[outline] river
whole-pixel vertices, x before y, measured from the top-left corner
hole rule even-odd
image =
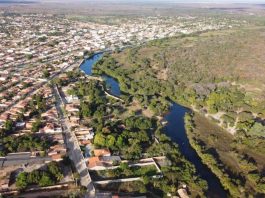
[[[195,166],[196,170],[200,176],[208,182],[209,189],[207,193],[207,197],[220,198],[226,198],[227,194],[221,185],[219,180],[210,170],[207,166],[202,163],[199,157],[196,152],[191,146],[187,137],[185,129],[184,120],[185,113],[190,111],[190,110],[178,104],[173,102],[169,113],[165,115],[165,118],[168,122],[165,128],[165,132],[173,141],[177,143],[182,154],[188,160]],[[87,59],[80,65],[80,69],[88,75],[92,75],[92,68],[95,63],[103,56],[103,53],[99,53]],[[105,79],[107,87],[109,87],[109,92],[116,96],[120,96],[121,93],[118,81],[111,77],[106,75],[101,76]]]
[[[91,75],[92,75],[92,68],[95,63],[103,56],[103,53],[98,53],[93,56],[85,60],[84,61],[80,66],[80,69],[86,73],[84,74]],[[106,81],[106,85],[109,90],[109,91],[112,95],[119,96],[121,95],[120,87],[118,81],[111,77],[106,75],[102,75],[103,79]]]

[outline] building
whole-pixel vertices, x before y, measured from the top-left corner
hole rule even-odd
[[[91,170],[104,170],[108,168],[108,167],[112,167],[114,163],[119,162],[121,162],[121,158],[118,156],[104,156],[100,157],[90,157],[88,160],[88,169]]]
[[[110,153],[109,149],[94,149],[94,154],[96,157],[103,156],[111,156],[111,151]]]

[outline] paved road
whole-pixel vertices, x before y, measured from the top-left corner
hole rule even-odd
[[[89,197],[94,197],[95,195],[95,189],[91,178],[84,158],[77,139],[75,134],[71,129],[68,119],[64,116],[62,108],[63,102],[63,101],[56,86],[55,88],[54,86],[54,91],[56,98],[57,102],[56,103],[56,107],[59,114],[59,116],[61,123],[64,135],[65,135],[65,141],[70,159],[73,161],[76,169],[80,175],[80,181],[81,185],[87,188],[89,195]]]

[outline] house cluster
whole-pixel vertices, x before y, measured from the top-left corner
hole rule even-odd
[[[61,92],[65,99],[64,109],[68,119],[68,122],[70,126],[75,134],[77,139],[80,146],[83,146],[87,148],[86,150],[87,150],[91,147],[91,143],[94,137],[94,133],[93,129],[83,125],[80,121],[80,117],[79,113],[80,109],[80,101],[77,96],[70,95],[67,91],[72,88],[73,84],[74,83],[72,83],[67,86],[62,87]]]
[[[33,91],[34,89],[33,87],[37,85],[39,83],[35,81],[30,79],[15,75],[11,75],[13,76],[5,76],[5,79],[1,78],[0,81],[1,90],[0,95],[0,112],[2,112],[9,107],[10,107],[15,103],[19,101],[24,99],[27,95]]]
[[[132,43],[137,43],[159,38],[174,36],[180,33],[184,34],[188,34],[199,31],[227,28],[241,24],[237,21],[225,18],[217,20],[213,18],[206,18],[188,16],[182,17],[159,17],[133,18],[118,22],[118,24],[111,25],[94,23],[89,22],[85,23],[76,21],[72,21],[66,18],[58,17],[52,15],[36,14],[0,14],[1,27],[0,32],[0,98],[0,112],[6,109],[40,87],[47,78],[55,76],[60,71],[75,63],[78,57],[82,57],[86,51],[96,51],[108,48],[113,49]]]
[[[239,21],[226,18],[215,19],[210,17],[206,18],[200,17],[183,16],[169,17],[148,17],[124,19],[117,22],[111,25],[89,22],[85,23],[51,15],[39,14],[22,14],[16,15],[0,14],[0,19],[2,27],[0,31],[0,43],[2,47],[0,50],[0,68],[6,68],[7,72],[24,70],[29,65],[40,65],[44,62],[61,59],[62,55],[65,60],[61,63],[68,63],[70,56],[83,56],[83,51],[96,51],[108,48],[112,48],[121,47],[127,44],[134,43],[144,42],[149,40],[182,34],[189,34],[194,32],[227,28],[240,25]],[[35,75],[40,69],[32,68],[31,76]],[[7,74],[0,74],[0,78],[4,79]],[[64,66],[60,64],[55,64],[54,67]],[[18,66],[13,68],[14,63]]]
[[[121,160],[120,156],[113,156],[109,150],[110,149],[95,149],[91,152],[93,152],[93,156],[89,157],[87,161],[87,165],[89,170],[103,170],[109,167],[111,167],[115,165],[115,164],[119,164],[121,161]]]
[[[224,18],[220,21],[213,18],[206,19],[197,17],[186,16],[184,17],[151,17],[132,19],[128,19],[125,21],[121,21],[117,23],[119,24],[109,25],[92,23],[88,23],[82,24],[82,29],[77,30],[73,30],[73,34],[79,34],[74,38],[78,41],[87,38],[85,49],[89,50],[102,49],[109,48],[114,49],[117,47],[121,47],[125,45],[131,44],[135,44],[155,39],[163,38],[173,36],[180,34],[189,34],[200,31],[214,30],[231,27],[239,25],[239,21]]]
[[[9,135],[16,137],[21,136],[27,134],[32,134],[40,136],[45,136],[49,137],[49,141],[53,143],[49,150],[45,151],[49,157],[53,160],[57,161],[62,160],[63,156],[66,154],[66,150],[62,133],[62,129],[60,123],[58,119],[58,114],[55,105],[55,99],[52,92],[51,88],[48,86],[44,86],[38,90],[32,95],[25,98],[4,112],[0,114],[0,128],[4,128],[6,120],[12,120],[12,131]],[[39,96],[42,100],[43,109],[39,117],[35,116],[36,110],[41,107],[34,103],[34,100],[40,100],[33,97]],[[33,151],[32,156],[38,155],[41,151]],[[38,121],[40,122],[39,126],[36,126]]]
[[[8,137],[17,138],[27,135],[34,137],[38,137],[48,140],[48,148],[44,150],[40,150],[36,146],[34,150],[29,150],[25,152],[18,151],[14,153],[8,153],[2,141],[0,143],[0,152],[6,153],[4,157],[0,157],[0,191],[4,191],[10,189],[10,176],[12,172],[19,170],[30,169],[30,167],[34,168],[35,166],[40,165],[53,161],[61,161],[67,152],[60,122],[59,122],[57,110],[55,106],[55,98],[51,88],[47,85],[46,85],[36,91],[31,95],[26,97],[4,112],[0,114],[0,130],[5,129],[5,123],[10,120],[12,124],[12,129],[7,134]],[[42,108],[41,113],[35,115],[40,108]],[[35,124],[39,121],[39,124]]]
[[[108,167],[114,166],[113,165],[113,164],[121,162],[121,158],[118,156],[112,156],[110,150],[106,148],[100,149],[96,149],[93,145],[94,133],[93,129],[83,125],[81,121],[79,116],[80,106],[80,101],[77,96],[70,95],[68,92],[69,89],[72,89],[74,83],[70,83],[69,85],[62,87],[61,91],[61,95],[66,99],[66,102],[64,106],[68,120],[72,130],[75,134],[76,137],[78,141],[79,146],[84,149],[83,154],[85,159],[87,163],[87,166],[89,170],[102,170]]]
[[[60,71],[64,71],[68,67],[76,63],[78,57],[82,57],[86,51],[96,51],[108,48],[113,49],[132,43],[137,43],[159,38],[174,36],[180,33],[188,34],[193,32],[225,28],[240,25],[238,21],[225,18],[217,20],[213,18],[206,18],[188,16],[182,17],[159,17],[133,18],[118,22],[118,24],[110,25],[93,23],[89,22],[85,23],[76,21],[72,21],[66,18],[58,17],[52,15],[36,14],[5,14],[1,13],[0,18],[1,23],[0,36],[0,112],[3,112],[42,86],[44,82],[57,75]]]

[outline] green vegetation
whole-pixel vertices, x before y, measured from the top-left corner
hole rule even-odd
[[[224,112],[234,111],[238,110],[244,103],[244,97],[245,97],[244,93],[233,87],[228,87],[230,88],[221,88],[217,89],[213,92],[209,94],[205,101],[206,105],[203,105],[208,107],[210,113],[216,113],[220,111],[226,111]]]
[[[31,131],[34,132],[38,132],[42,125],[41,121],[42,120],[38,119],[32,124],[32,128]]]
[[[91,124],[96,126],[96,130],[97,132],[94,138],[94,144],[99,147],[106,147],[112,150],[116,151],[120,151],[123,157],[127,159],[137,159],[141,158],[142,154],[146,148],[150,145],[151,138],[150,137],[151,129],[150,131],[151,126],[154,127],[157,125],[149,119],[141,116],[133,116],[129,117],[125,120],[126,128],[127,129],[123,130],[119,127],[123,124],[121,121],[113,122],[98,123],[98,120]]]
[[[31,111],[30,116],[30,117],[35,116],[40,116],[43,112],[47,111],[47,102],[44,96],[43,98],[43,95],[39,94],[38,94],[37,95],[33,95],[32,99],[29,104],[29,110]]]
[[[167,110],[168,103],[165,99],[169,98],[180,103],[190,106],[192,105],[199,109],[203,107],[207,107],[208,111],[214,113],[218,111],[234,112],[241,108],[244,112],[250,109],[261,116],[263,115],[265,108],[260,96],[255,100],[250,98],[250,94],[254,94],[251,89],[244,89],[246,83],[253,87],[265,81],[258,71],[263,70],[262,65],[257,63],[257,71],[253,70],[252,73],[257,75],[247,75],[249,67],[242,64],[241,56],[245,55],[244,59],[248,62],[252,61],[253,57],[249,57],[252,51],[250,43],[258,43],[257,37],[262,34],[263,29],[253,29],[255,30],[221,31],[218,33],[205,33],[173,38],[169,38],[152,41],[141,47],[136,47],[111,55],[107,55],[102,59],[98,63],[93,69],[95,74],[105,73],[116,78],[120,83],[122,91],[132,95],[141,102],[144,107],[149,107],[157,111],[158,114]],[[261,55],[256,52],[253,56],[261,62]],[[219,43],[221,39],[223,43]],[[248,55],[245,51],[249,51]],[[244,70],[240,72],[237,70]]]
[[[49,148],[50,142],[47,138],[37,136],[29,135],[24,135],[14,138],[14,136],[8,136],[3,138],[3,146],[4,148],[2,152],[4,154],[16,152],[20,152],[37,151],[44,151]]]
[[[48,78],[50,75],[49,71],[46,69],[44,69],[43,72],[43,76],[44,78]]]
[[[142,77],[129,76],[135,72],[136,72],[136,68],[130,68],[122,69],[118,66],[113,58],[109,56],[104,57],[94,66],[93,71],[96,74],[101,74],[103,70],[105,73],[114,77],[119,81],[121,90],[125,93],[132,95],[140,102],[143,106],[148,107],[154,111],[155,113],[159,114],[168,110],[169,106],[169,102],[163,97],[159,94],[164,88],[162,83],[155,79],[148,76],[140,75]],[[168,92],[173,91],[169,89],[163,90]],[[146,83],[141,83],[144,81]],[[139,66],[136,67],[139,68]]]
[[[14,124],[12,120],[9,119],[5,121],[4,125],[3,132],[8,133],[13,131]]]
[[[264,127],[261,123],[257,123],[257,121],[250,129],[248,133],[250,136],[265,137],[265,125]]]
[[[149,157],[160,156],[166,156],[169,161],[162,169],[164,174],[163,178],[153,178],[152,175],[156,173],[155,169],[143,168],[129,168],[123,163],[120,168],[114,170],[102,171],[98,174],[114,178],[123,177],[131,177],[142,176],[145,183],[143,188],[155,191],[158,196],[163,196],[170,192],[176,196],[178,187],[184,183],[188,184],[190,191],[192,195],[203,195],[207,188],[207,183],[196,174],[195,169],[188,161],[184,159],[176,145],[172,143],[168,137],[164,135],[163,128],[158,120],[154,117],[148,118],[140,114],[133,112],[128,112],[132,104],[129,98],[125,103],[107,97],[103,91],[104,83],[94,80],[84,81],[86,80],[79,80],[72,89],[68,90],[68,94],[77,96],[80,100],[80,113],[81,123],[93,128],[95,132],[93,143],[96,148],[109,148],[114,155],[119,155],[124,159],[132,161],[137,161],[145,155]],[[160,142],[159,144],[155,142],[154,135]]]
[[[264,120],[265,116],[264,83],[264,57],[261,52],[265,45],[264,35],[264,27],[243,28],[226,31],[219,31],[188,35],[172,38],[168,38],[152,41],[142,46],[130,48],[123,51],[105,55],[96,65],[93,69],[93,73],[97,75],[104,73],[113,77],[119,81],[121,90],[126,97],[130,98],[129,102],[135,100],[140,102],[143,108],[151,109],[157,116],[167,112],[171,100],[192,108],[202,114],[207,114],[215,123],[208,124],[204,119],[195,116],[196,125],[193,131],[195,140],[190,139],[194,147],[203,160],[221,180],[224,187],[229,190],[231,195],[237,197],[241,196],[246,197],[264,193],[262,189],[264,185],[264,153],[265,143],[264,139],[265,131]],[[173,150],[165,137],[161,137],[165,139],[165,143],[158,145],[149,143],[149,147],[144,148],[142,152],[147,152],[151,155],[156,153],[168,155],[175,155],[166,151]],[[133,152],[140,153],[139,149],[132,144],[134,148]],[[165,193],[167,187],[172,184],[169,180],[164,189]],[[226,130],[218,128],[217,124]],[[160,128],[157,124],[154,129]],[[206,126],[211,126],[209,130]]]
[[[113,183],[105,185],[96,185],[97,189],[107,191],[112,191],[125,192],[129,192],[133,193],[138,192],[138,194],[141,193],[145,193],[147,192],[147,188],[146,187],[142,181],[132,181],[134,182],[129,182]]]
[[[38,38],[38,41],[40,42],[44,42],[48,39],[47,38],[46,36],[42,36]]]
[[[30,60],[33,58],[33,55],[31,54],[27,54],[26,57],[29,61]]]
[[[98,179],[104,179],[102,178],[114,179],[130,177],[139,177],[143,176],[150,177],[157,174],[157,170],[155,166],[153,165],[140,167],[140,166],[129,167],[127,163],[122,163],[119,168],[107,170],[97,171],[95,171],[91,174]]]
[[[191,144],[206,165],[217,175],[225,189],[229,190],[232,197],[247,197],[251,195],[258,196],[265,193],[264,188],[265,183],[262,175],[264,159],[263,154],[265,146],[263,142],[257,138],[244,138],[240,140],[235,139],[214,124],[197,114],[187,114],[185,118],[186,127],[189,139]],[[254,146],[252,148],[244,142],[246,141]]]
[[[81,80],[77,83],[73,89],[68,90],[68,94],[77,96],[81,99],[80,110],[80,117],[82,118],[86,118],[90,116],[93,116],[101,118],[102,117],[106,114],[106,105],[105,105],[108,101],[104,94],[103,89],[102,91],[102,86],[99,82],[95,81],[91,81],[87,82]]]
[[[158,179],[152,178],[148,183],[153,185],[154,191],[159,189],[164,192],[169,192],[173,194],[176,194],[177,187],[181,184],[185,183],[188,184],[193,196],[201,190],[206,191],[208,187],[207,182],[196,175],[196,171],[194,166],[189,162],[182,157],[177,145],[172,142],[163,132],[160,125],[155,132],[155,135],[159,141],[159,143],[154,143],[148,148],[147,152],[149,156],[166,156],[169,161],[169,165],[162,167],[163,178]]]
[[[43,187],[53,185],[57,182],[61,180],[63,177],[62,171],[61,170],[59,164],[55,162],[50,162],[52,163],[47,164],[47,170],[34,170],[31,172],[23,172],[19,173],[16,179],[16,186],[19,190],[23,190],[27,188],[28,186],[36,184],[41,187]]]

